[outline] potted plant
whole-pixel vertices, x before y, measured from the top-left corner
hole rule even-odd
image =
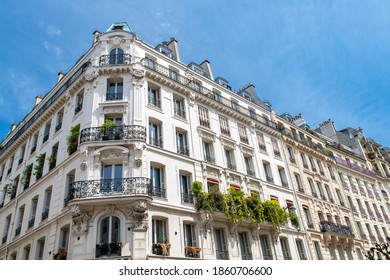
[[[63,249],[59,249],[59,251],[53,255],[53,259],[56,260],[66,260],[67,258],[67,251],[66,251]]]
[[[49,163],[49,168],[50,170],[54,168],[56,165],[56,157],[52,156],[48,157],[47,159]]]
[[[108,140],[114,138],[114,133],[113,135],[114,129],[116,126],[117,128],[117,124],[111,120],[107,118],[101,126],[99,126],[99,130],[102,135],[102,139],[104,140]]]
[[[34,173],[35,177],[36,175],[36,180],[40,179],[42,176],[44,164],[45,155],[47,154],[43,153],[36,157],[36,163],[37,163],[34,167],[35,172]]]
[[[68,155],[70,155],[77,151],[78,145],[78,140],[80,133],[80,124],[78,124],[70,128],[70,134],[67,138],[67,149]]]

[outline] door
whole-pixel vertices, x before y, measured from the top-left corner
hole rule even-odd
[[[122,164],[112,164],[110,165],[104,165],[103,168],[102,193],[118,192],[122,192]]]

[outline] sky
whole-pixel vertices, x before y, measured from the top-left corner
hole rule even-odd
[[[113,22],[126,21],[138,38],[154,46],[173,37],[178,41],[182,63],[210,61],[214,77],[220,76],[228,80],[233,89],[238,90],[250,83],[254,84],[259,98],[270,102],[278,115],[288,112],[294,116],[301,113],[309,126],[315,129],[321,122],[331,119],[338,130],[348,127],[363,129],[366,137],[372,138],[385,147],[390,147],[390,1],[360,0],[315,1],[275,0],[225,0],[179,0],[163,1],[151,0],[103,1],[97,0],[57,1],[43,0],[28,1],[14,0],[2,0],[0,10],[0,58],[0,139],[4,139],[9,131],[11,124],[19,122],[32,110],[37,94],[45,95],[55,85],[58,71],[67,72],[91,46],[95,30],[106,31]]]

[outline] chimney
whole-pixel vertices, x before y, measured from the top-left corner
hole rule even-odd
[[[98,36],[101,34],[103,34],[99,31],[97,30],[93,32],[94,37],[93,40],[93,44],[95,44],[98,40]]]
[[[17,126],[17,123],[12,123],[11,126],[10,130],[11,132],[14,131]]]
[[[200,64],[200,65],[207,74],[210,79],[213,80],[214,80],[210,64],[211,63],[207,60],[206,60]]]
[[[37,95],[36,97],[35,106],[39,104],[42,100],[42,98],[43,100],[42,95]]]
[[[174,37],[170,38],[171,41],[169,43],[168,42],[166,46],[173,51],[173,53],[177,61],[180,62],[180,58],[178,46],[178,43]]]
[[[58,78],[57,83],[66,75],[61,71],[58,73]]]

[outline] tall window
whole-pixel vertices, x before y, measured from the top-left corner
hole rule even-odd
[[[51,121],[48,121],[45,125],[43,137],[43,139],[42,143],[45,143],[49,138],[51,123]]]
[[[302,260],[307,260],[307,259],[304,247],[303,241],[301,239],[297,239],[296,242],[297,250],[298,248],[299,258]]]
[[[237,101],[235,100],[231,100],[231,105],[233,109],[233,110],[240,111],[240,107]]]
[[[321,199],[326,200],[326,199],[321,183],[317,181],[317,183],[316,181],[317,185]]]
[[[314,184],[312,180],[313,179],[308,178],[308,182],[313,196],[316,197],[318,197]]]
[[[180,182],[180,186],[182,199],[182,202],[187,203],[193,203],[193,197],[191,191],[190,181],[190,177],[188,175],[184,174],[180,174],[179,178]]]
[[[101,192],[106,193],[114,192],[118,193],[122,193],[122,180],[123,168],[122,164],[104,164],[102,168],[103,179],[101,188]]]
[[[317,164],[321,175],[325,175],[324,171],[323,166],[320,160],[317,160]]]
[[[57,113],[56,124],[55,128],[55,132],[56,132],[61,129],[63,120],[64,109],[63,109]]]
[[[164,243],[166,242],[168,237],[167,232],[167,220],[163,219],[152,218],[152,242],[153,244],[160,243]]]
[[[124,54],[123,50],[119,48],[114,48],[116,49],[112,49],[109,54],[109,64],[123,64],[124,62]]]
[[[149,121],[149,144],[159,147],[163,147],[162,135],[161,130],[161,124]]]
[[[304,193],[304,189],[301,181],[300,175],[296,173],[294,173],[294,175],[297,185],[298,191]]]
[[[251,176],[255,176],[255,172],[252,166],[253,166],[252,161],[252,157],[246,156],[244,156],[244,161],[246,170],[246,174],[247,174]]]
[[[36,151],[38,140],[38,133],[36,133],[32,138],[31,147],[30,154],[32,154]]]
[[[256,132],[256,136],[258,144],[260,151],[265,152],[266,152],[266,146],[264,138],[264,136],[261,132],[257,131]]]
[[[249,145],[249,140],[247,134],[246,128],[245,126],[241,124],[237,124],[238,128],[239,135],[240,139],[240,142],[244,143]]]
[[[314,245],[316,254],[318,260],[323,260],[323,258],[319,242],[318,241],[314,241]]]
[[[151,182],[153,190],[153,195],[159,197],[165,197],[164,177],[164,167],[160,166],[155,166],[151,165],[150,170],[150,174]]]
[[[187,141],[187,133],[185,132],[180,131],[176,131],[176,139],[177,153],[189,156],[189,151]]]
[[[311,156],[308,156],[312,171],[316,172],[317,171],[314,160],[313,159]]]
[[[36,259],[41,260],[43,260],[44,256],[45,242],[45,237],[41,238],[37,241],[37,248],[36,255]]]
[[[288,239],[286,238],[280,238],[280,242],[283,255],[284,259],[287,260],[291,260],[292,258],[288,242]]]
[[[304,153],[300,153],[303,166],[308,169],[308,165],[306,159],[306,157]]]
[[[52,190],[53,189],[49,188],[45,190],[44,203],[41,218],[42,221],[48,218],[49,214],[51,199]]]
[[[197,246],[195,230],[194,224],[190,223],[184,223],[183,227],[184,235],[184,246],[188,246],[193,247]]]
[[[286,175],[285,170],[284,168],[279,166],[278,168],[279,176],[281,181],[281,185],[284,187],[288,187],[288,183]]]
[[[28,228],[32,228],[34,226],[35,222],[35,218],[37,209],[38,202],[38,198],[37,196],[32,199],[31,207],[30,216],[28,223]]]
[[[59,143],[56,143],[52,148],[51,156],[48,158],[49,164],[49,171],[55,168],[56,166],[57,160],[57,156]]]
[[[240,247],[241,255],[242,260],[251,260],[253,259],[250,247],[248,240],[248,234],[245,232],[240,232],[238,235],[239,239],[239,243]]]
[[[263,167],[265,174],[267,182],[269,182],[273,183],[274,181],[271,169],[270,163],[265,161],[263,161]]]
[[[173,99],[173,103],[174,115],[177,117],[184,118],[185,120],[186,116],[185,111],[184,102],[183,98],[177,96]]]
[[[278,157],[281,157],[281,154],[277,140],[273,138],[271,138],[271,142],[273,149],[274,155]]]
[[[107,87],[106,101],[118,100],[122,100],[123,98],[123,82],[108,82]]]
[[[261,235],[260,238],[260,242],[262,251],[263,259],[266,260],[272,260],[273,258],[268,235]]]
[[[325,190],[328,197],[331,202],[334,203],[334,201],[331,191],[329,187],[329,185],[325,184]]]
[[[157,87],[152,85],[148,85],[148,104],[153,106],[156,107],[161,108],[160,95],[160,89]]]
[[[294,163],[296,162],[295,157],[293,151],[294,150],[290,147],[287,147],[288,154],[289,156],[290,162]]]
[[[23,163],[23,162],[26,149],[26,145],[24,145],[21,149],[19,156],[18,166],[19,165]],[[0,175],[1,177],[1,172]]]
[[[333,170],[333,169],[329,164],[328,167],[329,173],[330,175],[332,180],[335,180],[335,176]]]
[[[230,137],[230,132],[228,120],[226,117],[220,115],[219,118],[220,128],[221,134],[226,136]]]
[[[225,260],[229,259],[228,249],[227,242],[225,237],[225,233],[224,229],[216,229],[215,232],[215,237],[216,255],[216,259],[220,259]]]
[[[29,260],[30,257],[31,245],[28,245],[24,247],[23,252],[23,260]]]
[[[225,152],[225,156],[227,168],[232,170],[236,170],[236,168],[233,152],[234,151],[226,149],[224,150]]]
[[[84,97],[82,92],[78,94],[77,94],[76,98],[75,109],[75,114],[76,114],[82,110],[83,104],[83,99]]]
[[[309,207],[305,205],[302,205],[307,224],[308,228],[314,229],[312,228],[314,228],[311,216],[309,209]]]
[[[103,218],[99,224],[99,230],[97,239],[99,243],[96,246],[96,250],[95,254],[96,258],[104,256],[117,255],[121,255],[121,247],[120,245],[121,237],[120,233],[121,229],[121,223],[119,218],[115,216],[108,216]]]
[[[8,238],[9,231],[11,220],[12,215],[10,213],[6,218],[4,226],[3,234],[2,239],[2,244],[6,243]]]
[[[24,205],[20,207],[18,213],[18,220],[15,231],[15,236],[18,236],[21,232],[25,210],[25,205]]]
[[[208,109],[204,107],[200,106],[198,106],[199,124],[204,127],[210,128],[210,123]]]
[[[203,142],[203,148],[204,156],[204,160],[211,163],[215,163],[215,159],[213,153],[212,143],[207,142]]]

